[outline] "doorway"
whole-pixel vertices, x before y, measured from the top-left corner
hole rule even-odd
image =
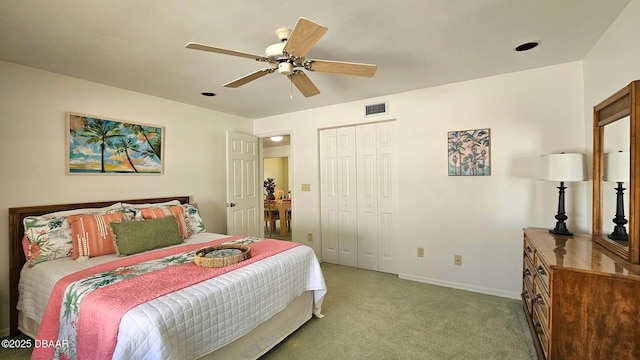
[[[291,141],[291,135],[277,135],[264,138],[262,138],[263,170],[263,181],[269,178],[273,179],[275,183],[275,194],[276,198],[271,210],[267,210],[267,206],[265,206],[265,221],[264,223],[265,237],[283,240],[292,240],[292,233],[293,207],[291,194],[292,186],[292,180]]]

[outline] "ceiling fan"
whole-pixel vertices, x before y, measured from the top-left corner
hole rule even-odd
[[[317,95],[320,91],[300,68],[311,71],[368,77],[373,77],[377,69],[376,65],[325,60],[305,59],[306,55],[322,36],[327,32],[328,28],[302,17],[296,23],[293,29],[281,28],[276,30],[276,34],[281,42],[270,45],[266,48],[264,56],[215,47],[194,42],[186,43],[185,48],[247,58],[269,63],[274,66],[261,69],[225,84],[224,87],[236,88],[276,71],[287,76],[300,92],[306,97]]]

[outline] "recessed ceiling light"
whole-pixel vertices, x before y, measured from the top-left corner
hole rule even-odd
[[[203,96],[212,97],[216,95],[216,94],[212,92],[203,92],[201,93]]]
[[[540,41],[534,41],[530,42],[527,42],[520,45],[515,48],[515,50],[519,52],[526,51],[530,50],[540,45]]]
[[[269,140],[275,141],[273,142],[278,142],[282,140],[283,140],[283,136],[273,136],[269,138],[271,139]]]

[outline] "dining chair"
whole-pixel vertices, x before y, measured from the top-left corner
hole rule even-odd
[[[275,230],[276,221],[279,220],[279,212],[275,205],[275,201],[265,200],[264,203],[264,215],[265,227],[269,234],[270,238]]]
[[[276,189],[274,193],[275,197],[275,199],[279,200],[284,198],[284,191],[280,189]]]

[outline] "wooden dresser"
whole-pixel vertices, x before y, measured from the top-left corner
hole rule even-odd
[[[592,241],[591,236],[577,234],[572,237],[553,235],[546,229],[526,228],[524,232],[523,251],[523,274],[522,295],[525,310],[539,358],[548,360],[593,359],[617,360],[622,359],[640,359],[640,265],[631,264]]]

